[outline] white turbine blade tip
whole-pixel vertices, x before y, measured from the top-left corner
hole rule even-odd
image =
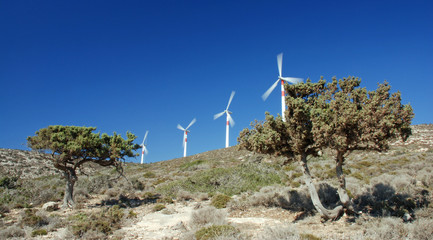
[[[193,125],[196,121],[196,119],[195,117],[187,127],[186,129],[187,129]]]
[[[282,74],[282,63],[283,53],[281,53],[277,55],[277,60],[279,75],[281,78]]]
[[[144,147],[144,151],[147,156],[148,152],[148,151],[146,147]]]
[[[222,112],[214,115],[214,120],[222,116],[225,112],[225,111]]]
[[[297,84],[298,83],[303,82],[303,79],[301,78],[286,77],[282,78],[280,78],[287,82],[289,82],[293,84]]]
[[[277,85],[279,81],[279,78],[266,92],[262,95],[262,99],[265,101],[273,90],[274,90]]]
[[[232,128],[235,124],[235,121],[233,119],[229,114],[228,117],[229,115],[228,119],[229,117],[229,122]]]
[[[179,124],[178,123],[177,128],[180,130],[185,131],[185,129]]]
[[[232,91],[230,96],[228,104],[226,108],[226,111],[228,109],[232,101],[235,94],[235,91]]]
[[[143,142],[144,144],[145,140],[147,137],[149,131],[146,131],[145,135],[143,139]]]

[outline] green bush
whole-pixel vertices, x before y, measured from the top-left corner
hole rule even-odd
[[[174,181],[157,187],[156,191],[164,195],[169,196],[174,198],[179,190],[184,190],[193,193],[203,192],[212,195],[218,192],[231,196],[237,194],[248,191],[256,191],[265,186],[276,184],[281,184],[281,180],[284,173],[282,171],[278,171],[271,167],[259,164],[243,164],[238,166],[229,168],[215,168],[201,171],[185,179]]]
[[[205,163],[205,161],[203,160],[195,160],[197,161],[188,162],[181,165],[180,168],[182,171],[191,170],[195,170],[198,165]]]
[[[166,208],[166,206],[162,204],[158,204],[154,206],[153,209],[154,212],[160,211]]]
[[[225,208],[230,200],[231,200],[231,197],[224,194],[218,194],[214,196],[211,201],[211,205],[215,207],[216,208],[220,209],[221,208]]]
[[[75,236],[82,237],[86,232],[91,231],[102,233],[106,235],[111,234],[115,230],[120,229],[122,220],[124,213],[122,209],[117,205],[110,208],[101,209],[101,211],[94,213],[89,216],[84,213],[80,213],[70,218],[72,222],[71,229],[72,227],[72,232]]]
[[[46,217],[37,216],[36,214],[36,210],[34,209],[26,209],[24,212],[24,216],[22,217],[21,224],[24,225],[34,227],[40,227],[48,224],[49,223]]]
[[[13,189],[17,187],[17,185],[18,177],[8,177],[6,176],[0,179],[0,187],[3,187],[9,189]]]
[[[321,240],[321,238],[319,237],[317,237],[312,234],[300,234],[300,240]]]
[[[38,230],[34,230],[31,235],[33,237],[39,236],[46,235],[48,234],[47,230],[43,229],[36,229]]]
[[[239,232],[235,227],[228,225],[213,225],[211,226],[202,228],[195,233],[195,236],[197,240],[207,240],[222,236],[232,236],[232,237],[236,236]]]
[[[155,178],[156,176],[156,174],[150,171],[148,171],[142,175],[144,176],[142,177],[149,178]]]
[[[130,210],[128,214],[128,218],[136,218],[137,217],[137,213],[136,213],[132,210]]]

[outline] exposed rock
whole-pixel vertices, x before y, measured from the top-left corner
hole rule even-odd
[[[58,210],[59,208],[59,207],[58,203],[54,202],[49,202],[45,203],[42,207],[42,209],[49,212]]]

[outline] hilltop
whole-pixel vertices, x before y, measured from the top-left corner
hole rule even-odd
[[[119,177],[113,169],[87,166],[82,170],[89,175],[80,175],[74,193],[79,206],[73,210],[56,210],[50,213],[42,208],[46,202],[60,203],[64,189],[64,182],[61,175],[41,153],[0,148],[0,175],[1,183],[0,212],[2,216],[0,224],[0,238],[13,237],[51,239],[79,239],[193,239],[201,232],[211,231],[225,233],[224,239],[388,239],[394,238],[427,239],[432,235],[433,213],[431,206],[433,186],[433,125],[415,125],[413,129],[413,134],[407,142],[395,141],[388,152],[381,153],[369,152],[355,152],[349,156],[344,167],[348,189],[356,207],[362,214],[357,218],[346,216],[335,222],[321,223],[309,200],[298,164],[284,158],[254,153],[233,147],[206,152],[191,156],[148,164],[125,163],[123,177]],[[333,157],[331,151],[324,151],[322,156],[310,159],[309,164],[323,202],[328,208],[337,204],[335,189],[336,183]],[[410,212],[412,219],[404,224],[402,216]],[[37,236],[36,231],[46,230],[47,235]]]

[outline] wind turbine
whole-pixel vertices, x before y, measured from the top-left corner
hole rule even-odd
[[[282,77],[282,63],[283,53],[281,53],[277,55],[277,62],[278,66],[279,74],[278,78],[270,88],[262,95],[262,99],[265,101],[270,94],[275,88],[280,80],[281,82],[281,100],[282,108],[281,106],[282,112],[282,119],[284,122],[286,121],[284,112],[285,112],[286,107],[285,102],[285,98],[284,81],[294,84],[301,82],[304,79],[300,78],[286,77]]]
[[[233,98],[235,94],[235,91],[232,91],[232,92],[229,99],[228,104],[225,110],[222,112],[214,115],[214,120],[220,117],[225,114],[226,114],[226,141],[225,146],[226,148],[229,147],[229,122],[232,127],[233,127],[235,123],[231,116],[232,111],[231,113],[228,109]]]
[[[177,128],[183,131],[184,133],[183,148],[184,146],[184,157],[186,157],[187,143],[187,135],[189,131],[188,132],[188,128],[192,126],[196,121],[195,117],[186,128],[184,128],[179,124],[178,123]]]
[[[144,160],[144,155],[146,154],[147,156],[148,152],[147,147],[146,149],[147,144],[145,144],[145,141],[147,137],[148,133],[148,131],[146,131],[145,136],[144,136],[142,144],[139,146],[142,146],[141,164],[143,164]]]

